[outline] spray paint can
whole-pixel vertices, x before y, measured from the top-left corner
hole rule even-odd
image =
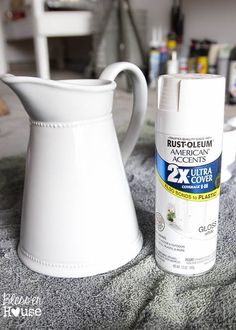
[[[198,51],[197,64],[197,72],[202,74],[206,74],[208,71],[208,56],[209,46],[209,42],[205,41],[201,41],[199,47]]]
[[[189,52],[188,67],[188,72],[191,73],[196,73],[197,71],[197,56],[199,47],[199,43],[198,40],[193,39],[192,38]]]
[[[220,46],[219,53],[217,63],[217,73],[220,75],[225,77],[227,82],[228,69],[229,59],[232,48],[232,45],[227,44],[223,44],[221,45]]]
[[[156,239],[155,256],[158,266],[165,271],[176,274],[190,276],[200,275],[210,270],[215,265],[218,219],[221,161],[225,87],[225,78],[215,75],[190,74],[162,75],[158,81],[158,105],[156,123],[156,211],[155,215],[156,231]]]
[[[153,29],[152,34],[152,38],[150,42],[149,59],[149,84],[150,88],[155,89],[157,84],[157,79],[159,75],[160,71],[160,46],[161,40],[160,38],[161,34],[161,30]]]
[[[189,50],[187,46],[183,45],[182,44],[180,52],[179,67],[179,73],[184,74],[188,73],[188,64]]]
[[[208,58],[208,72],[211,74],[216,74],[217,72],[217,62],[221,45],[219,44],[212,44],[209,49]]]

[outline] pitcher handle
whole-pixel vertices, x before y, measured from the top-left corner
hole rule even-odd
[[[131,63],[127,62],[119,62],[110,65],[106,67],[100,76],[100,79],[111,80],[112,82],[116,78],[119,73],[123,71],[127,71],[131,73],[130,78],[131,76],[134,93],[134,97],[132,113],[131,119],[124,139],[121,143],[121,153],[124,165],[126,163],[132,152],[138,139],[142,126],[144,119],[147,106],[147,85],[146,80],[141,70],[135,65]]]

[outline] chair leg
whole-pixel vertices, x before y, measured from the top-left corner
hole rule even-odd
[[[6,54],[5,43],[5,39],[3,30],[2,17],[0,12],[0,74],[4,74],[8,71],[8,67]]]
[[[36,62],[37,68],[37,72],[39,77],[45,79],[50,79],[49,59],[49,55],[47,38],[43,36],[36,36],[34,39],[35,46]]]
[[[5,74],[8,70],[8,65],[6,61],[6,59],[5,46],[3,42],[1,40],[0,45],[0,74]]]

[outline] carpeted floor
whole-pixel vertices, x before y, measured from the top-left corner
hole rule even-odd
[[[16,248],[19,236],[19,232],[25,158],[22,156],[0,160],[0,285],[0,300],[5,292],[19,296],[40,297],[42,315],[30,317],[3,317],[3,306],[0,306],[0,329],[78,329],[82,330],[119,329],[163,329],[236,329],[236,179],[236,165],[235,175],[230,181],[222,186],[219,228],[217,263],[213,271],[203,276],[195,278],[178,277],[166,274],[157,268],[153,255],[154,247],[154,200],[155,196],[154,157],[154,129],[152,121],[145,124],[145,135],[140,140],[126,167],[127,175],[135,203],[139,222],[144,238],[144,245],[140,254],[132,261],[120,269],[102,275],[79,279],[61,279],[44,276],[33,272],[25,267],[18,258]]]

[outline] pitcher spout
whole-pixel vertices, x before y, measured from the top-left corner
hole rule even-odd
[[[30,118],[35,121],[50,122],[70,122],[84,120],[88,120],[101,117],[110,113],[112,109],[113,97],[113,92],[117,84],[113,81],[99,79],[67,80],[53,81],[55,80],[46,80],[34,77],[20,77],[9,74],[5,75],[1,76],[1,80],[14,91],[21,101]]]

